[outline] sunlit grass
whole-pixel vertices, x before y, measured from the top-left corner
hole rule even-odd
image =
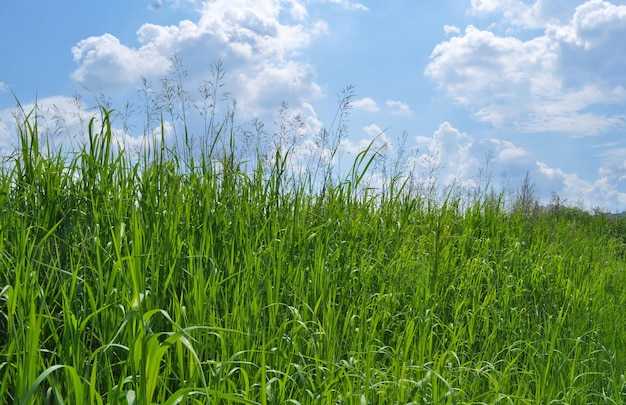
[[[345,178],[314,185],[286,170],[287,159],[278,151],[271,166],[260,160],[253,170],[243,170],[228,148],[207,148],[201,156],[158,148],[136,160],[112,150],[111,112],[103,110],[102,124],[89,123],[87,144],[75,155],[41,150],[36,117],[28,114],[20,125],[20,145],[0,172],[0,401],[4,403],[174,404],[179,403],[333,403],[518,403],[622,403],[625,397],[626,347],[626,302],[624,262],[626,231],[622,222],[567,208],[540,213],[506,209],[504,195],[489,194],[470,203],[453,193],[437,201],[392,178],[384,189],[370,190],[360,183],[371,167],[375,150],[364,150]]]

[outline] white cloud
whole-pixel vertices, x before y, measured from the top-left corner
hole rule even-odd
[[[512,37],[499,37],[489,31],[484,31],[468,25],[463,36],[454,37],[436,46],[431,55],[432,62],[426,67],[425,74],[438,81],[440,87],[458,103],[477,110],[478,119],[498,125],[511,116],[519,113],[519,108],[529,108],[534,104],[533,95],[551,86],[555,79],[552,73],[555,56],[544,39],[537,39],[525,42]]]
[[[527,161],[530,157],[529,152],[525,149],[513,143],[508,141],[504,141],[496,139],[491,139],[490,142],[492,146],[497,152],[496,159],[500,162]]]
[[[506,23],[515,25],[519,25],[527,27],[535,27],[538,23],[537,18],[532,7],[520,0],[472,0],[470,9],[468,13],[472,15],[483,15],[500,14],[501,22],[498,24]]]
[[[375,124],[371,124],[364,127],[363,128],[364,131],[369,135],[370,139],[373,139],[380,135],[384,135],[384,131],[377,125]]]
[[[543,197],[541,204],[548,204],[550,195],[554,192],[569,205],[576,205],[581,198],[587,209],[598,206],[608,210],[626,209],[626,194],[623,190],[626,182],[626,149],[614,149],[600,171],[600,177],[594,181],[588,181],[581,178],[575,173],[570,173],[536,160],[530,151],[512,142],[495,138],[489,139],[477,139],[467,133],[461,131],[444,121],[431,136],[420,136],[415,139],[422,149],[420,154],[411,159],[410,164],[415,166],[416,174],[428,177],[426,183],[435,181],[440,188],[453,185],[471,188],[479,185],[478,178],[479,172],[491,177],[491,183],[497,191],[499,186],[493,183],[504,174],[508,191],[518,190],[528,170],[532,182],[536,185],[537,195]]]
[[[391,114],[399,116],[406,116],[406,117],[410,116],[414,113],[413,112],[408,104],[398,101],[389,100],[385,103],[391,110]]]
[[[604,210],[617,211],[623,211],[626,207],[626,193],[618,189],[615,183],[611,182],[609,178],[604,176],[592,182],[582,179],[575,173],[567,173],[560,169],[550,167],[546,164],[541,162],[537,162],[537,166],[539,174],[543,175],[552,187],[552,191],[558,195],[560,199],[570,205],[574,205],[580,198],[586,205],[585,209],[591,209],[598,206]],[[539,180],[541,183],[541,176]]]
[[[238,102],[246,110],[251,109],[260,110],[263,102],[268,102],[267,111],[272,111],[276,109],[278,100],[287,100],[295,98],[299,101],[304,101],[310,98],[313,99],[321,97],[323,93],[322,89],[315,81],[315,72],[312,65],[289,61],[281,66],[265,66],[254,74],[238,69],[235,76],[240,88],[236,93]],[[240,94],[244,96],[239,99]]]
[[[479,150],[482,145],[466,133],[460,131],[447,122],[443,122],[431,136],[420,136],[416,138],[418,145],[423,145],[418,155],[409,159],[409,166],[414,168],[418,177],[429,177],[425,182],[430,183],[436,183],[440,187],[445,187],[453,185],[461,185],[465,187],[471,187],[476,185],[475,177],[481,164],[476,157],[481,155]]]
[[[552,27],[562,38],[566,42],[573,43],[586,49],[594,47],[593,39],[602,41],[608,39],[603,35],[597,35],[598,33],[607,32],[613,29],[620,28],[619,23],[622,18],[620,10],[625,7],[611,4],[603,1],[592,0],[577,7],[570,24],[565,26]],[[622,23],[622,30],[624,28]]]
[[[472,2],[473,12],[489,13],[509,5],[541,11],[542,18],[534,20],[544,23],[544,34],[526,40],[511,36],[501,36],[491,31],[469,25],[462,35],[454,36],[436,46],[431,55],[431,61],[425,69],[425,74],[436,81],[441,89],[457,103],[468,108],[477,120],[520,132],[565,132],[579,136],[599,134],[624,125],[624,116],[618,113],[604,114],[593,112],[593,107],[623,104],[626,100],[626,81],[622,73],[626,65],[626,46],[622,39],[626,34],[626,7],[597,0],[592,0],[578,7],[567,23],[557,25],[558,19],[549,18],[555,7],[551,1],[539,1],[530,6],[515,0],[499,0],[485,1],[477,0]]]
[[[0,82],[0,94],[4,93],[8,91],[9,91],[9,86],[5,83],[1,81]]]
[[[291,5],[291,9],[290,13],[292,18],[295,20],[300,21],[305,21],[308,16],[308,12],[305,6],[297,1],[298,0],[292,0],[290,1]]]
[[[626,33],[626,5],[619,6],[600,0],[591,0],[576,8],[570,23],[566,25],[558,26],[550,25],[547,30],[549,35],[553,36],[555,41],[559,41],[565,46],[573,47],[564,51],[576,53],[582,62],[595,62],[595,68],[606,66],[607,62],[611,64],[617,63],[623,66],[626,60],[623,53],[626,48],[623,38]],[[605,57],[607,61],[599,61],[590,59],[597,56]],[[587,54],[587,58],[581,57]]]
[[[110,34],[88,38],[78,43],[73,49],[74,59],[78,66],[71,76],[77,81],[93,91],[102,91],[108,94],[117,90],[122,91],[139,85],[141,77],[160,78],[165,75],[170,65],[170,57],[175,53],[179,55],[189,74],[187,80],[191,89],[209,77],[209,66],[219,60],[223,62],[227,75],[236,79],[228,82],[229,88],[240,101],[239,106],[242,110],[258,108],[272,110],[277,109],[276,98],[298,103],[320,97],[322,93],[321,87],[316,83],[315,67],[301,58],[302,51],[319,36],[327,33],[327,25],[322,21],[309,21],[305,3],[300,0],[277,1],[271,0],[212,0],[197,6],[198,21],[183,20],[176,25],[166,26],[145,23],[137,30],[137,38],[140,45],[136,48],[129,47]]]
[[[384,130],[375,124],[371,124],[362,128],[367,135],[367,138],[362,138],[355,142],[349,139],[342,139],[340,147],[341,152],[355,155],[365,150],[371,146],[371,151],[376,151],[380,149],[384,149],[388,152],[393,149],[393,144],[391,140],[387,135]]]
[[[471,0],[471,11],[474,13],[490,13],[495,11],[504,3],[500,0]]]
[[[377,104],[373,99],[369,97],[364,98],[352,101],[352,107],[356,110],[362,110],[368,112],[376,112],[380,110],[380,109]]]
[[[436,159],[437,165],[443,173],[443,180],[445,184],[450,184],[458,181],[463,183],[471,179],[475,174],[475,170],[477,167],[476,157],[470,152],[474,141],[467,133],[462,132],[455,128],[447,122],[443,122],[433,134],[432,140],[429,146],[430,155]]]
[[[498,19],[500,25],[505,25],[509,24],[515,27],[528,28],[540,28],[548,24],[559,24],[569,20],[576,7],[582,2],[579,0],[538,0],[529,2],[522,0],[472,0],[468,14],[473,15],[491,15]]]
[[[471,188],[484,185],[479,183],[486,180],[484,176],[491,177],[490,182],[504,174],[512,184],[521,184],[523,177],[528,169],[534,165],[534,161],[529,151],[520,146],[508,141],[496,139],[477,139],[465,132],[460,131],[447,122],[443,122],[431,136],[421,136],[417,138],[421,153],[411,160],[411,165],[415,165],[418,175],[433,177],[428,182],[436,182],[441,187],[446,187],[454,185]],[[478,179],[480,173],[484,178]]]
[[[461,34],[461,30],[458,27],[449,25],[444,25],[444,33],[445,31],[446,35],[453,36],[459,35]]]
[[[98,37],[90,37],[79,42],[72,50],[74,60],[79,66],[72,74],[73,79],[93,90],[114,92],[139,82],[141,76],[150,76],[164,72],[169,63],[167,57],[155,51],[154,47],[142,48],[138,50],[131,49],[120,43],[118,39],[109,33]]]
[[[626,148],[613,148],[607,156],[607,159],[603,163],[599,169],[599,175],[612,181],[623,182],[626,182]],[[622,183],[622,185],[626,185],[626,184]]]

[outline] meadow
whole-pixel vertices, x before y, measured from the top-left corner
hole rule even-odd
[[[308,176],[318,165],[301,174],[289,169],[288,151],[274,150],[269,159],[237,160],[232,132],[220,124],[207,148],[151,147],[136,156],[115,146],[111,110],[101,107],[100,118],[86,123],[86,142],[73,152],[51,149],[40,134],[36,114],[26,112],[19,128],[19,147],[5,158],[0,178],[0,403],[29,404],[496,404],[621,404],[626,398],[626,221],[563,206],[548,208],[512,203],[509,195],[489,192],[468,195],[450,190],[436,198],[402,177],[392,177],[381,188],[369,188],[363,181],[374,168],[375,149],[364,149],[345,176]]]

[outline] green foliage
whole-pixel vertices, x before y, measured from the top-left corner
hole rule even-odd
[[[271,167],[259,159],[254,170],[245,170],[233,159],[232,138],[219,154],[212,139],[210,152],[195,160],[189,147],[183,154],[155,149],[153,154],[131,162],[124,152],[114,153],[110,111],[103,108],[100,129],[95,119],[88,124],[88,144],[72,159],[61,153],[41,153],[36,116],[27,115],[20,128],[21,145],[0,174],[0,397],[6,403],[170,404],[447,403],[622,403],[626,394],[626,332],[624,252],[624,223],[574,210],[545,211],[505,210],[502,196],[488,195],[467,205],[451,192],[441,203],[421,196],[397,176],[376,192],[361,184],[377,153],[369,148],[359,155],[345,181],[325,181],[322,188],[289,174],[287,153],[277,147]]]

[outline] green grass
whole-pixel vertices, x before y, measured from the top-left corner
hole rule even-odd
[[[469,202],[453,193],[435,202],[404,183],[392,179],[383,190],[371,190],[360,183],[371,169],[375,150],[365,150],[345,178],[315,186],[307,177],[288,174],[286,156],[277,153],[272,166],[261,162],[246,171],[228,152],[193,154],[155,148],[133,161],[126,152],[114,153],[110,111],[103,110],[102,126],[91,121],[86,145],[74,155],[40,146],[36,116],[26,116],[20,127],[20,144],[0,173],[0,403],[168,404],[395,404],[495,404],[620,404],[626,397],[626,322],[625,223],[567,208],[540,213],[506,209],[504,196],[489,195]]]

